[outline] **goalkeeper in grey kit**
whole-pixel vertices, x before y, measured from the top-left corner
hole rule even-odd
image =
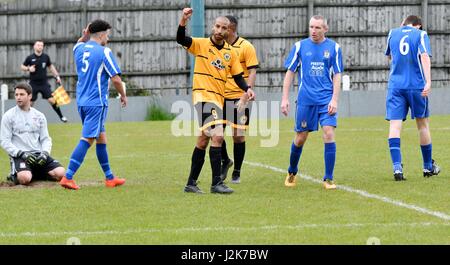
[[[47,121],[43,113],[31,107],[32,89],[30,85],[26,83],[20,83],[16,85],[14,90],[16,102],[16,106],[8,110],[3,116],[1,121],[0,138],[0,144],[10,157],[11,165],[11,172],[7,179],[17,184],[27,185],[33,180],[47,180],[58,181],[65,175],[65,170],[59,162],[50,156],[52,141],[49,135],[47,127]]]

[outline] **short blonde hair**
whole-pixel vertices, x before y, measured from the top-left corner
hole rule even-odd
[[[320,15],[315,15],[311,17],[311,19],[320,20],[324,21],[323,22],[323,26],[327,29],[328,29],[328,24],[327,20],[324,16]]]

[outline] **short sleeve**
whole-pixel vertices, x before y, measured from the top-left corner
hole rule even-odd
[[[104,51],[104,57],[103,62],[105,66],[106,71],[110,77],[111,77],[122,74],[121,73],[121,71],[113,54],[112,53],[111,49],[107,48],[105,48]]]
[[[430,57],[432,56],[431,51],[430,40],[426,31],[422,31],[421,34],[419,48],[420,54],[427,53]]]
[[[295,72],[298,67],[300,64],[300,50],[301,44],[302,43],[298,42],[294,44],[294,45],[291,49],[288,56],[285,61],[284,66],[286,69],[287,70],[291,70],[289,71]]]

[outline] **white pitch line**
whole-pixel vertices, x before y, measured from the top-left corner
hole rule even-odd
[[[216,232],[235,232],[250,231],[273,230],[287,229],[294,230],[321,228],[353,228],[376,227],[420,227],[443,226],[450,226],[450,223],[420,222],[422,223],[357,223],[335,224],[308,224],[286,225],[268,225],[252,227],[198,227],[176,228],[153,228],[145,229],[115,230],[82,231],[38,232],[26,232],[16,233],[0,232],[0,238],[34,237],[46,237],[69,236],[85,236],[108,235],[140,234],[159,233],[174,233],[197,232],[207,232],[211,231]]]
[[[341,185],[337,185],[337,189],[340,189],[348,192],[357,194],[363,197],[379,200],[396,206],[405,208],[416,211],[421,213],[439,218],[446,221],[450,221],[450,216],[445,213],[431,210],[411,204],[406,203],[398,200],[392,199],[388,197],[372,194],[366,191],[352,188],[352,187]],[[278,168],[260,163],[245,161],[243,162],[247,164],[256,167],[264,168],[269,169],[276,172],[284,173],[288,172],[284,169]],[[316,183],[322,184],[322,180],[317,179],[307,175],[299,174],[298,176],[303,179]]]

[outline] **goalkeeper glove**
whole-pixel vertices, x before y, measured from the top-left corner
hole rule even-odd
[[[17,155],[17,157],[19,157],[26,161],[26,163],[30,165],[34,165],[36,162],[36,157],[33,153],[24,151],[19,151]]]
[[[41,152],[39,156],[36,159],[37,164],[40,166],[42,166],[46,164],[47,160],[49,155],[48,152],[44,151],[42,152]]]

